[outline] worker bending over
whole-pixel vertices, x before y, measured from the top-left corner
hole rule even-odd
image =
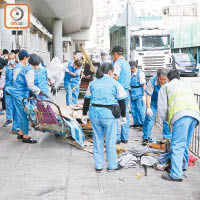
[[[146,145],[152,140],[150,136],[151,136],[152,131],[156,115],[157,111],[157,105],[158,97],[158,93],[162,85],[164,85],[167,81],[167,73],[168,73],[167,69],[163,68],[158,70],[156,75],[150,79],[147,85],[145,90],[146,94],[146,105],[147,109],[145,119],[143,126],[143,140],[142,144],[145,145]],[[163,121],[163,138],[167,138],[170,139],[171,137],[171,132],[169,131],[169,127],[167,122],[165,121]]]
[[[168,121],[172,130],[171,147],[171,169],[169,174],[163,174],[162,178],[169,181],[182,181],[183,175],[183,171],[187,169],[188,165],[189,157],[189,148],[192,137],[195,127],[199,124],[200,118],[199,105],[197,105],[193,90],[189,85],[185,83],[180,80],[180,74],[178,70],[170,70],[167,76],[169,81],[170,82],[163,86],[162,87],[159,93],[158,102],[158,110],[162,119]]]

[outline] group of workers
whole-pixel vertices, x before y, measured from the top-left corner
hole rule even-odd
[[[113,59],[112,64],[102,59],[102,62],[96,73],[96,79],[90,82],[84,101],[83,110],[83,118],[87,118],[88,111],[93,130],[93,153],[95,168],[97,172],[101,172],[104,167],[104,138],[106,145],[106,153],[108,162],[107,171],[113,171],[118,170],[116,148],[116,144],[124,143],[128,143],[129,131],[130,127],[139,127],[143,130],[142,144],[146,145],[152,141],[151,135],[157,111],[163,120],[163,138],[168,138],[171,142],[171,168],[170,173],[162,175],[162,178],[169,181],[183,181],[183,171],[187,169],[189,157],[188,152],[189,147],[194,129],[199,123],[200,119],[199,107],[195,100],[193,91],[188,85],[181,81],[179,71],[175,70],[159,69],[156,75],[151,78],[146,85],[145,75],[143,71],[137,67],[137,63],[134,61],[127,62],[123,56],[123,48],[120,46],[115,46],[112,50],[111,54]],[[25,49],[17,52],[17,58],[15,52],[8,53],[7,58],[7,62],[1,71],[0,86],[0,99],[5,95],[6,109],[6,121],[5,126],[12,125],[12,131],[16,134],[18,139],[25,143],[36,143],[37,141],[28,136],[29,130],[29,123],[22,102],[23,99],[31,96],[45,98],[49,98],[48,83],[50,79],[47,74],[47,69],[42,64],[42,60],[37,54],[29,54]],[[80,79],[82,71],[82,61],[74,54],[73,61],[69,61],[65,72],[64,85],[67,92],[66,97],[66,105],[77,104],[79,92]],[[134,123],[130,126],[129,109],[129,102]],[[0,57],[0,64],[2,61],[6,57]]]
[[[1,57],[1,61],[2,60],[6,61],[4,66],[1,71],[0,84],[0,98],[4,98],[2,97],[5,96],[6,118],[7,122],[3,125],[4,127],[12,125],[12,133],[17,135],[17,139],[21,140],[25,143],[36,143],[37,141],[28,136],[29,130],[29,122],[22,103],[23,98],[30,97],[31,95],[34,97],[48,98],[49,94],[48,89],[48,79],[46,67],[42,66],[42,60],[39,55],[33,54],[29,54],[26,50],[22,50],[17,52],[13,52],[9,53],[7,50],[7,57]]]
[[[106,152],[108,164],[107,171],[113,171],[118,170],[116,150],[116,143],[128,143],[129,129],[130,125],[128,104],[130,98],[131,110],[134,123],[131,127],[139,127],[143,129],[142,144],[146,145],[152,141],[151,134],[157,111],[163,120],[163,138],[171,140],[171,168],[169,173],[162,175],[162,179],[170,181],[176,181],[181,182],[183,179],[183,171],[187,170],[189,157],[188,151],[194,129],[199,124],[200,118],[199,108],[195,100],[194,94],[190,86],[180,80],[180,75],[178,70],[172,70],[168,71],[164,68],[158,70],[156,75],[151,78],[146,85],[144,72],[137,68],[137,63],[134,61],[127,62],[123,56],[123,48],[119,46],[115,46],[112,51],[113,63],[104,62],[96,72],[96,79],[90,82],[84,101],[83,110],[83,118],[85,118],[89,110],[89,116],[93,129],[93,155],[95,168],[97,172],[101,172],[104,167],[104,138],[106,145]]]

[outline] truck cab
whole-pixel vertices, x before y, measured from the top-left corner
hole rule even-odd
[[[170,36],[165,30],[156,28],[148,29],[150,28],[141,28],[137,30],[131,30],[131,49],[130,58],[131,60],[135,60],[142,69],[146,74],[147,76],[151,76],[159,69],[165,67],[165,68],[169,66],[171,62],[171,57],[170,40]]]

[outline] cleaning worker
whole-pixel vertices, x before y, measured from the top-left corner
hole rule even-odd
[[[162,119],[168,121],[172,130],[171,147],[171,166],[170,173],[161,175],[163,179],[170,181],[176,181],[181,182],[183,179],[183,171],[187,170],[189,159],[189,148],[192,137],[195,127],[199,124],[200,118],[199,106],[196,102],[193,90],[188,83],[185,83],[180,80],[180,74],[178,70],[170,70],[167,76],[169,81],[170,82],[163,86],[162,87],[159,93],[158,102],[158,110]]]
[[[28,52],[26,50],[22,50],[19,52],[18,59],[19,57],[19,61],[15,66],[15,67],[13,71],[13,85],[19,72],[28,64],[29,56]],[[13,129],[12,133],[15,134],[19,134],[20,129],[21,131],[21,127],[20,116],[19,118],[18,113],[14,103],[13,104],[13,114],[14,112],[13,119],[13,126],[12,131]],[[13,98],[12,95],[10,95],[12,99],[13,102]]]
[[[76,105],[77,104],[77,100],[79,95],[80,83],[80,77],[82,69],[82,63],[79,59],[75,58],[73,59],[77,59],[73,62],[68,64],[68,68],[66,69],[64,81],[64,85],[66,92],[66,103],[69,107],[72,104]]]
[[[106,152],[108,163],[107,171],[114,171],[118,169],[117,162],[116,146],[117,128],[117,118],[120,118],[120,114],[122,117],[121,119],[122,123],[126,122],[126,107],[125,100],[127,97],[127,95],[123,88],[117,81],[113,79],[113,68],[112,64],[108,63],[104,63],[97,71],[96,76],[97,79],[91,82],[90,82],[85,98],[83,108],[83,118],[88,116],[86,116],[89,108],[89,116],[93,129],[93,156],[94,160],[95,168],[97,172],[101,172],[104,166],[104,135],[105,137],[106,148]],[[121,113],[119,112],[121,108]]]
[[[142,144],[145,145],[152,141],[151,136],[150,138],[152,131],[153,127],[157,111],[157,105],[158,97],[158,93],[162,85],[164,85],[167,81],[167,73],[168,73],[167,69],[163,68],[157,71],[157,75],[153,76],[149,81],[145,89],[146,95],[146,109],[147,107],[145,119],[143,126],[143,134],[142,138],[143,140]],[[165,121],[163,121],[163,138],[166,138],[171,139],[171,132],[169,131],[169,127],[167,122]]]
[[[47,75],[47,71],[46,67],[42,66],[41,62],[40,65],[36,68],[35,73],[35,77],[34,84],[40,89],[47,95],[49,96],[49,90],[48,81],[49,79]],[[42,99],[46,99],[46,97],[42,96],[43,97],[39,97]]]
[[[146,109],[146,95],[144,90],[145,88],[146,81],[144,72],[140,69],[137,68],[137,65],[135,61],[131,61],[129,62],[131,69],[131,73],[130,92],[131,112],[133,117],[134,125],[130,126],[133,127],[142,127],[145,119]]]
[[[35,54],[31,54],[29,59],[28,61],[29,65],[28,65],[21,70],[18,74],[15,81],[14,82],[13,86],[10,86],[6,88],[6,92],[8,92],[13,98],[13,102],[17,111],[17,115],[18,115],[20,119],[21,127],[22,132],[19,132],[19,134],[16,139],[22,139],[22,142],[27,143],[37,143],[37,140],[35,140],[28,136],[29,128],[29,122],[26,115],[22,102],[23,98],[28,97],[29,97],[30,93],[30,90],[33,94],[48,97],[45,93],[36,86],[34,84],[35,73],[35,69],[38,67],[41,62],[41,58],[37,55]]]
[[[3,89],[4,91],[5,96],[6,112],[6,121],[3,126],[4,127],[11,126],[13,121],[13,103],[11,97],[8,93],[5,92],[6,88],[13,85],[13,71],[16,64],[15,61],[15,54],[13,53],[9,53],[8,56],[8,62],[7,66],[4,67],[2,71],[0,82],[0,91],[2,94],[3,96]]]
[[[123,48],[120,46],[115,46],[112,51],[112,55],[114,63],[114,79],[118,81],[122,86],[126,92],[127,94],[127,98],[125,99],[126,107],[126,120],[128,121],[121,126],[121,132],[118,128],[117,139],[117,144],[120,144],[121,142],[126,143],[128,142],[129,131],[130,125],[129,112],[128,108],[129,100],[129,90],[131,78],[131,72],[129,63],[127,62],[123,56]]]

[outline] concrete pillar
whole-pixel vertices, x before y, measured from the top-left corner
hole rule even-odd
[[[62,62],[63,58],[63,49],[62,34],[62,20],[54,20],[53,23],[53,28],[52,32],[53,36],[53,52],[54,56],[58,57],[58,59],[59,57]]]

